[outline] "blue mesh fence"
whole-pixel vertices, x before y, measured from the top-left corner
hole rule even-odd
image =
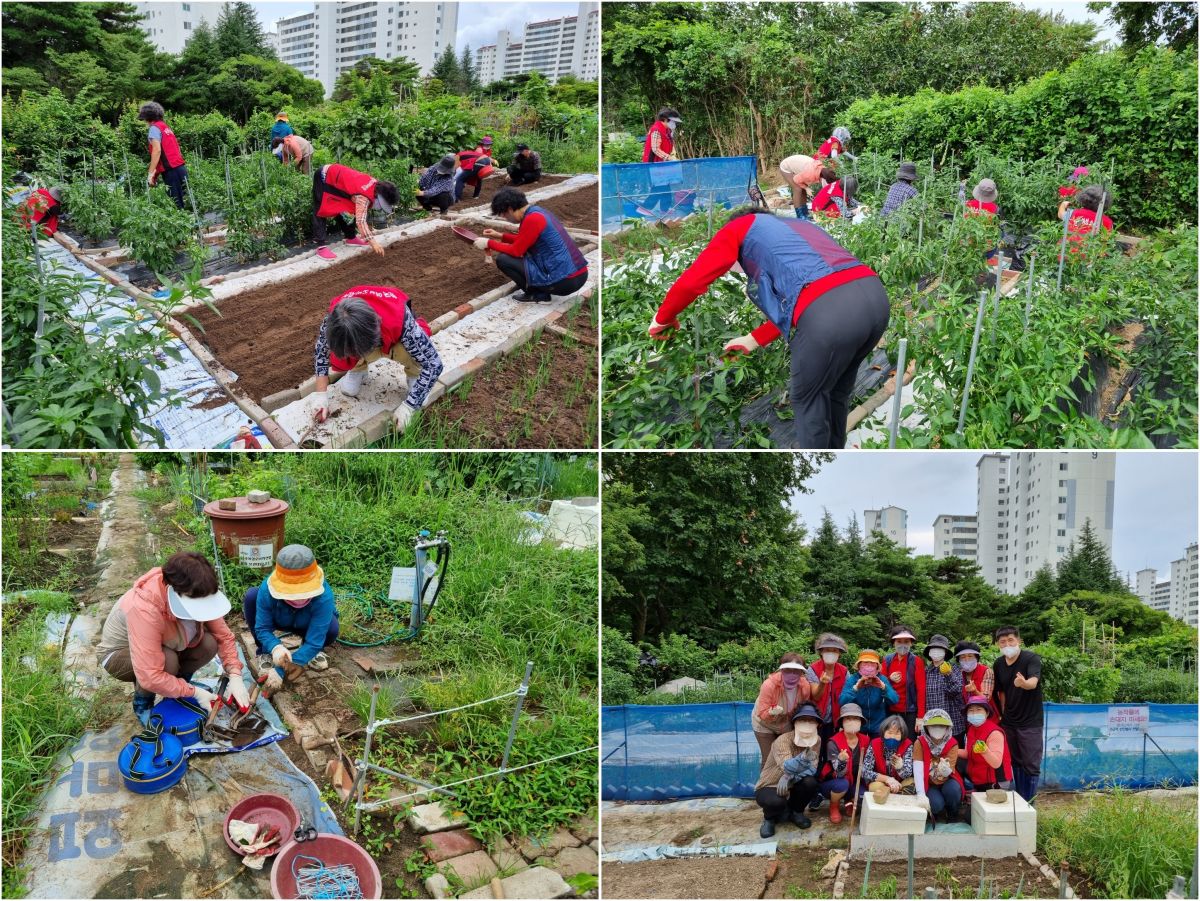
[[[652,220],[676,218],[717,207],[728,208],[749,202],[748,188],[757,179],[757,158],[753,156],[690,159],[667,163],[606,164],[602,166],[601,182],[602,228],[605,233],[619,229],[629,220],[647,219]]]
[[[705,796],[752,797],[761,759],[750,724],[751,702],[657,706],[628,705],[604,707],[602,715],[602,797],[606,800],[654,801]],[[1045,705],[1045,753],[1041,781],[1042,787],[1069,790],[1114,783],[1135,788],[1165,783],[1188,786],[1197,782],[1197,707],[1193,705]]]

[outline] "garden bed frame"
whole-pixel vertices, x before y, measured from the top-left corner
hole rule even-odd
[[[278,414],[300,402],[315,389],[315,376],[295,387],[256,401],[237,385],[237,378],[193,332],[181,317],[193,314],[203,304],[189,304],[176,307],[169,316],[154,310],[151,295],[108,266],[99,256],[60,232],[54,238],[84,265],[154,314],[160,325],[182,340],[229,398],[259,427],[275,449],[295,448],[302,443],[280,424]],[[579,293],[542,305],[542,314],[531,323],[522,325],[501,341],[475,341],[456,334],[453,348],[441,349],[446,368],[430,396],[430,404],[487,362],[514,351],[543,329],[556,323],[569,310],[595,291],[599,274],[599,234],[592,231],[567,229],[590,262],[589,282]],[[212,302],[217,304],[252,289],[282,284],[305,274],[326,269],[331,265],[311,252],[243,270],[232,276],[217,275],[203,281],[213,290]],[[386,246],[449,227],[465,218],[480,221],[498,229],[513,230],[512,224],[481,215],[487,208],[477,207],[376,232],[380,242]],[[317,446],[361,447],[381,439],[390,427],[392,410],[384,410],[350,426],[343,432],[316,441]],[[516,292],[515,286],[509,283],[466,301],[429,324],[435,336],[475,313]],[[599,185],[596,176],[584,173],[528,193],[530,201],[541,202],[591,186],[597,192],[597,211],[599,206]],[[368,248],[353,248],[343,244],[338,247],[341,261],[372,251]],[[389,360],[382,360],[374,366],[397,366]]]

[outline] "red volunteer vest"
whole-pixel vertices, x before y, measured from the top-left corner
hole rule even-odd
[[[339,164],[330,164],[326,167],[324,180],[325,187],[315,215],[323,219],[345,213],[354,214],[355,210],[353,195],[364,195],[372,204],[375,198],[377,180],[370,175]]]
[[[847,668],[840,663],[835,663],[832,669],[832,680],[825,688],[825,692],[820,700],[813,702],[824,715],[828,713],[830,722],[837,724],[839,719],[840,709],[839,696],[844,687],[848,672]],[[818,659],[811,667],[819,679],[826,671],[826,665],[823,660]]]
[[[670,130],[664,122],[656,121],[647,134],[645,141],[642,162],[663,162],[660,158],[652,154],[651,136],[657,132],[660,136],[660,151],[664,153],[669,154],[673,152],[673,142]]]
[[[863,734],[859,734],[858,748],[851,750],[845,732],[840,730],[830,738],[837,747],[839,752],[846,751],[849,756],[847,777],[852,788],[857,784],[859,777],[858,766],[859,762],[858,757],[860,750],[865,756],[865,744],[867,740]],[[826,761],[823,767],[821,778],[823,780],[833,778],[833,768],[830,762]]]
[[[927,738],[924,734],[918,737],[922,750],[923,756],[922,763],[926,789],[931,785],[930,778],[930,769],[932,752]],[[956,738],[950,737],[943,749],[943,756],[947,756],[952,749],[958,747]],[[960,788],[964,788],[961,776],[956,767],[952,770],[950,780],[958,781]]]
[[[1082,245],[1091,234],[1095,222],[1096,211],[1082,209],[1068,210],[1067,239],[1069,252],[1074,254],[1082,252]],[[1113,226],[1110,218],[1104,215],[1101,221],[1104,229],[1111,231]]]
[[[168,168],[174,169],[185,164],[174,132],[168,127],[164,121],[160,120],[151,124],[161,131],[161,153],[156,173],[162,173]],[[148,140],[148,152],[153,152]]]
[[[398,289],[376,286],[356,286],[333,299],[328,307],[330,311],[348,297],[358,297],[366,301],[380,318],[381,352],[386,355],[400,339],[403,333],[405,318],[409,313],[407,295]],[[330,352],[331,368],[341,372],[353,369],[358,363],[358,357],[341,358]]]
[[[966,202],[967,215],[985,215],[989,218],[998,213],[998,207],[995,203],[989,202],[981,202],[972,198]]]
[[[477,167],[479,159],[490,158],[490,152],[478,147],[473,149],[461,151],[459,157],[460,167],[468,174],[464,181],[473,187],[477,185],[482,179],[487,177],[495,171],[495,167],[490,163]]]
[[[54,235],[58,228],[58,219],[59,201],[52,196],[47,189],[38,189],[25,200],[21,214],[23,223],[31,230],[34,224],[41,226],[41,230],[50,236]]]
[[[986,742],[987,738],[994,732],[1004,732],[996,723],[989,719],[980,727],[969,725],[966,734],[967,776],[975,787],[989,785],[998,781],[1013,781],[1010,751],[1007,739],[1005,740],[1001,767],[1002,779],[997,779],[997,769],[988,765],[982,754],[975,753],[973,749],[976,741],[982,740]]]
[[[968,673],[964,670],[962,674],[964,685],[962,692],[964,707],[970,696],[982,693],[979,691],[972,691],[966,687],[966,683],[972,681],[977,687],[981,687],[991,668],[979,661],[976,668],[972,673]],[[989,719],[994,719],[993,715],[989,713]]]
[[[843,147],[838,139],[831,136],[820,147],[815,155],[815,159],[831,159],[834,151],[840,154],[843,152]]]
[[[813,211],[823,211],[831,218],[840,218],[841,213],[834,201],[834,197],[845,198],[841,187],[840,182],[835,181],[821,189],[812,202]]]
[[[876,765],[876,774],[883,773],[894,778],[899,778],[897,774],[891,771],[890,756],[885,750],[882,736],[872,739],[871,746],[874,753]],[[895,753],[902,757],[913,743],[907,739],[903,739]]]

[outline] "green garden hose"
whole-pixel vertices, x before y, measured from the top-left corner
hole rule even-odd
[[[372,600],[372,595],[360,587],[343,590],[335,590],[335,601],[339,608],[352,603],[362,615],[355,629],[378,639],[367,642],[357,642],[348,640],[339,635],[336,641],[340,644],[350,647],[365,648],[375,647],[390,643],[415,639],[420,634],[420,629],[413,629],[406,625],[399,626],[391,632],[386,634],[373,629],[366,625],[375,619],[375,604]],[[377,597],[378,604],[388,612],[397,616],[398,622],[404,622],[404,611],[397,611],[400,602],[391,601],[385,593],[380,592]]]

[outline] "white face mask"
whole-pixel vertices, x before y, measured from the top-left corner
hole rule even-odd
[[[858,719],[848,718],[843,721],[843,731],[849,735],[857,734],[861,728],[861,723]]]
[[[972,712],[967,715],[967,719],[970,724],[977,727],[982,725],[987,719],[986,714],[981,712]]]
[[[794,729],[797,734],[803,736],[809,736],[817,733],[817,724],[810,721],[801,720],[794,723]]]
[[[947,733],[947,727],[941,726],[927,726],[925,730],[928,733],[929,737],[935,741],[940,741]]]
[[[1007,659],[1011,660],[1020,654],[1020,646],[1006,646],[1001,649],[1003,654]]]
[[[828,665],[836,664],[839,658],[839,654],[836,652],[822,652],[821,657],[824,663]]]
[[[959,663],[962,670],[967,673],[973,672],[978,667],[978,661],[973,658],[959,658]]]
[[[902,642],[894,644],[895,651],[901,655],[907,655],[910,651],[912,646],[910,642]]]
[[[944,660],[945,656],[945,651],[940,648],[933,648],[928,651],[928,654],[931,660],[935,662],[940,662]]]

